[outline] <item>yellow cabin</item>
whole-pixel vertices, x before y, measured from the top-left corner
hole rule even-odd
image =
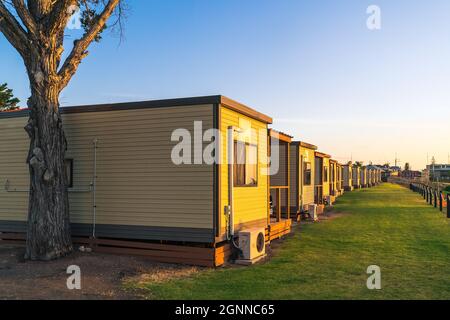
[[[354,166],[353,164],[352,179],[352,184],[354,189],[360,189],[361,187],[361,168],[360,166],[355,164]]]
[[[337,186],[338,196],[343,195],[344,191],[343,180],[343,165],[337,162],[336,164],[337,176]]]
[[[362,188],[367,188],[368,186],[367,166],[366,168],[365,166],[360,168],[360,183]]]
[[[374,185],[374,178],[373,169],[369,167],[367,169],[367,173],[368,187],[373,187]]]
[[[339,179],[338,172],[337,161],[330,158],[329,162],[330,182],[330,197],[331,195],[333,201],[334,203],[334,199],[339,195],[338,180]]]
[[[343,178],[343,187],[345,191],[353,191],[354,187],[353,186],[353,166],[351,162],[348,163],[342,166]]]
[[[329,195],[330,197],[330,192],[329,169],[329,161],[332,156],[319,152],[315,152],[315,203],[319,205],[326,204],[330,204]]]
[[[291,143],[291,153],[290,151],[291,158],[290,162],[291,170],[291,185],[290,192],[291,212],[295,212],[297,215],[308,212],[309,206],[315,203],[315,185],[314,181],[315,177],[315,153],[318,147],[305,142],[295,141]]]
[[[275,239],[290,232],[291,226],[291,200],[290,196],[291,180],[290,166],[291,156],[291,147],[292,137],[286,134],[272,129],[268,129],[269,148],[268,153],[270,158],[269,199],[269,214],[268,219],[269,229],[268,236],[269,240]]]
[[[80,242],[95,243],[100,251],[114,252],[125,247],[131,250],[143,250],[144,254],[158,261],[214,266],[223,264],[231,253],[231,241],[242,231],[257,228],[269,230],[269,198],[268,125],[272,122],[271,118],[235,101],[222,96],[201,97],[66,108],[61,109],[68,145],[66,166],[68,174],[72,233]],[[3,239],[10,233],[18,240],[26,231],[29,181],[26,160],[29,142],[24,127],[28,119],[28,110],[0,114],[0,181],[4,185],[0,190],[0,233]]]

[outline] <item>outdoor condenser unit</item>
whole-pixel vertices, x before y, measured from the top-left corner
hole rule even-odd
[[[310,216],[313,221],[318,221],[318,209],[317,204],[310,204],[308,207],[308,212]]]
[[[252,264],[256,262],[265,256],[265,228],[256,228],[248,230],[239,232],[239,247],[242,253],[242,258],[235,263],[246,264]]]
[[[333,203],[333,201],[334,197],[332,196],[326,196],[326,202],[330,207]]]

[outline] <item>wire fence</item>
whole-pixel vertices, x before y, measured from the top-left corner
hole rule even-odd
[[[418,178],[412,179],[397,177],[390,177],[387,182],[398,184],[408,188],[417,193],[421,194],[425,201],[429,204],[447,215],[450,220],[450,206],[448,205],[450,202],[450,192],[444,191],[450,184],[442,183],[430,182],[424,181]]]
[[[409,188],[413,191],[418,193],[422,195],[423,199],[430,205],[434,207],[442,212],[447,214],[447,218],[450,218],[450,206],[448,205],[450,202],[450,193],[443,191],[443,188],[438,187],[438,188],[419,182],[410,181]]]

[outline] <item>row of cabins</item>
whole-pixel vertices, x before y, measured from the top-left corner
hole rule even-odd
[[[381,182],[382,172],[378,167],[370,165],[368,166],[362,166],[358,164],[353,164],[350,162],[342,166],[343,186],[343,191],[352,191],[356,189],[371,187]]]
[[[380,183],[379,174],[368,167],[361,168],[347,164],[343,165],[311,144],[294,140],[292,136],[268,128],[273,118],[223,96],[202,97],[104,105],[61,108],[68,147],[66,158],[67,180],[70,202],[71,231],[75,243],[88,245],[100,252],[139,254],[145,255],[157,261],[212,266],[220,266],[240,253],[236,241],[240,234],[248,230],[264,230],[263,240],[258,237],[258,247],[290,233],[292,224],[311,209],[331,204],[343,192]],[[4,187],[0,191],[0,243],[21,243],[25,239],[28,206],[29,172],[26,162],[29,141],[24,129],[28,119],[28,109],[15,112],[0,113],[0,180]]]

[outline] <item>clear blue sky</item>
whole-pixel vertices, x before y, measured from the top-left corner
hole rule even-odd
[[[391,0],[309,0],[134,0],[130,2],[124,42],[107,33],[102,43],[94,45],[69,87],[61,96],[62,105],[70,105],[141,100],[215,94],[224,94],[275,118],[274,128],[290,133],[298,139],[317,144],[321,151],[330,153],[340,161],[357,160],[393,163],[396,151],[402,163],[409,161],[416,170],[425,166],[427,155],[435,155],[438,162],[446,162],[450,146],[450,0],[425,1]],[[22,62],[4,38],[0,36],[0,82],[8,82],[23,102],[29,94],[28,82]],[[371,31],[366,28],[366,8],[372,4],[380,5],[382,16],[382,30]]]

